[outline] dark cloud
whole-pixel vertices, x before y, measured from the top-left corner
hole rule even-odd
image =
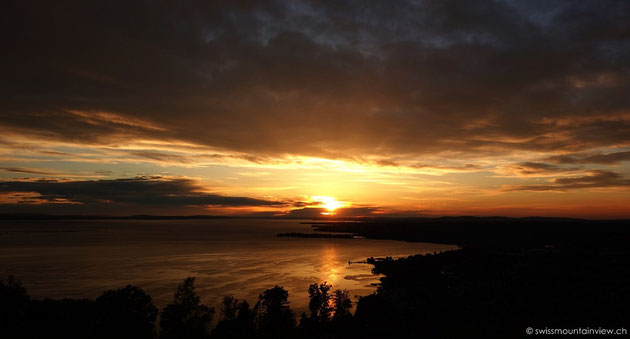
[[[456,172],[460,171],[464,172],[469,171],[478,171],[483,170],[483,167],[475,164],[464,164],[460,166],[447,166],[436,164],[429,164],[416,163],[410,164],[405,166],[416,169],[439,170],[446,170]],[[398,167],[402,165],[392,160],[386,159],[375,161],[375,165],[384,166]]]
[[[444,166],[438,165],[418,164],[414,164],[409,166],[412,168],[423,169],[439,169],[453,171],[479,171],[483,169],[483,167],[475,164],[465,164],[461,166]]]
[[[292,203],[293,208],[294,207],[301,208],[312,206],[320,206],[322,203],[318,201],[296,201]]]
[[[17,196],[17,203],[26,204],[55,204],[60,211],[76,209],[76,205],[85,205],[85,209],[96,210],[100,208],[100,213],[119,213],[118,209],[137,208],[141,211],[143,207],[160,208],[175,212],[178,208],[194,206],[248,207],[257,206],[284,206],[283,202],[256,199],[244,197],[234,197],[208,193],[204,188],[194,181],[189,179],[153,177],[139,177],[130,179],[74,181],[47,180],[27,181],[14,180],[10,181],[0,181],[0,193]],[[25,195],[23,193],[35,193]]]
[[[558,171],[558,167],[553,165],[542,163],[529,162],[525,162],[515,165],[515,169],[516,168],[520,174],[532,174],[549,172]]]
[[[347,207],[336,209],[334,212],[334,216],[340,218],[360,217],[373,216],[378,215],[379,212],[383,212],[383,209],[375,207],[367,207]],[[292,218],[320,218],[326,216],[321,213],[330,213],[325,208],[309,207],[308,207],[291,210],[281,216]]]
[[[574,151],[630,143],[630,23],[630,3],[622,1],[423,1],[372,2],[336,1],[327,3],[306,1],[213,1],[178,3],[146,1],[119,3],[104,1],[68,1],[61,4],[48,1],[11,1],[3,6],[0,31],[6,52],[0,57],[2,72],[0,82],[0,128],[41,138],[94,144],[113,143],[141,138],[185,141],[257,155],[297,154],[340,157],[361,154],[422,154],[445,151],[474,155],[484,151],[533,150],[541,152]]]
[[[561,167],[551,164],[536,162],[523,162],[519,163],[505,166],[504,165],[503,170],[507,170],[508,172],[512,172],[519,175],[541,175],[553,173],[575,171],[581,168],[567,168]]]
[[[384,160],[380,160],[376,161],[376,164],[380,166],[388,166],[397,167],[401,165],[396,162],[391,160],[385,159]]]
[[[613,187],[630,187],[630,180],[624,178],[618,173],[601,170],[593,170],[582,176],[562,177],[553,179],[551,184],[512,186],[506,186],[502,189],[505,191],[563,191],[575,189]]]
[[[243,160],[253,163],[264,163],[267,159],[265,157],[246,154],[223,154],[203,153],[183,155],[166,152],[160,152],[152,150],[143,150],[141,151],[133,151],[129,154],[142,158],[148,159],[159,162],[181,164],[192,164],[207,161],[223,161],[232,159]]]
[[[44,171],[36,169],[25,168],[17,167],[0,167],[0,171],[3,171],[15,173],[24,173],[28,174],[47,175],[56,175],[53,173]]]
[[[559,155],[548,157],[547,160],[555,163],[564,164],[617,164],[626,161],[630,161],[630,151],[624,151],[622,152],[601,153],[591,154],[579,154]]]

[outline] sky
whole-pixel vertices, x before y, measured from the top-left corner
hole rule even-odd
[[[0,21],[3,50],[0,61],[0,213],[111,214],[294,216],[430,216],[459,215],[552,216],[595,218],[630,218],[630,3],[625,1],[444,1],[260,1],[9,1],[3,4]]]

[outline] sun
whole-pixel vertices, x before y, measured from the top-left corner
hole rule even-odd
[[[327,210],[329,212],[322,212],[322,214],[329,215],[334,214],[334,211],[339,208],[342,207],[346,206],[346,202],[337,201],[334,197],[324,196],[311,196],[312,200],[319,203],[318,207],[321,207]]]

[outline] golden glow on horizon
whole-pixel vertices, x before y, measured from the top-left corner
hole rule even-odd
[[[1,128],[0,145],[0,179],[35,183],[41,180],[70,181],[113,180],[141,177],[162,181],[189,179],[196,194],[200,192],[225,196],[245,197],[278,202],[259,206],[228,206],[210,205],[172,206],[168,214],[187,214],[245,215],[251,213],[266,213],[272,215],[291,215],[292,211],[317,207],[323,216],[358,214],[371,215],[383,214],[436,216],[445,215],[465,215],[554,216],[628,218],[628,203],[627,174],[630,170],[630,163],[574,165],[554,164],[535,167],[550,154],[540,151],[520,151],[509,156],[488,154],[475,158],[460,157],[456,154],[427,155],[421,158],[400,156],[390,158],[373,155],[336,159],[298,155],[268,156],[219,149],[189,142],[144,138],[113,140],[99,145],[32,138]],[[1,192],[0,203],[15,204],[15,208],[31,205],[70,205],[77,211],[81,202],[62,198],[48,199],[35,192]],[[106,114],[90,116],[93,122],[109,121],[134,126],[145,122]],[[591,118],[567,117],[543,122],[560,126],[571,126],[589,122]],[[624,154],[630,150],[630,146],[625,144],[613,149],[603,147],[590,151],[601,156]],[[564,179],[571,181],[583,181],[580,185],[562,185]],[[555,152],[556,156],[571,156],[570,152]],[[610,179],[604,175],[620,175],[619,179]],[[337,196],[353,203],[337,201]],[[598,116],[606,122],[616,120]],[[629,119],[627,114],[621,120]]]

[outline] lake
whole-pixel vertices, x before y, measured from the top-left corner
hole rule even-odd
[[[352,297],[371,294],[379,277],[371,273],[372,266],[365,264],[348,264],[349,261],[362,261],[369,257],[398,257],[454,249],[452,245],[364,239],[320,239],[280,238],[275,235],[281,232],[311,232],[311,225],[301,224],[304,220],[211,219],[207,220],[126,220],[2,221],[0,228],[0,280],[12,274],[21,281],[32,298],[97,298],[103,291],[131,284],[140,286],[152,296],[155,304],[161,308],[170,301],[176,286],[186,277],[195,275],[197,291],[203,301],[216,307],[223,296],[232,295],[253,305],[259,293],[277,284],[288,290],[292,309],[301,313],[308,304],[307,288],[309,284],[326,281],[336,288],[347,289]]]

